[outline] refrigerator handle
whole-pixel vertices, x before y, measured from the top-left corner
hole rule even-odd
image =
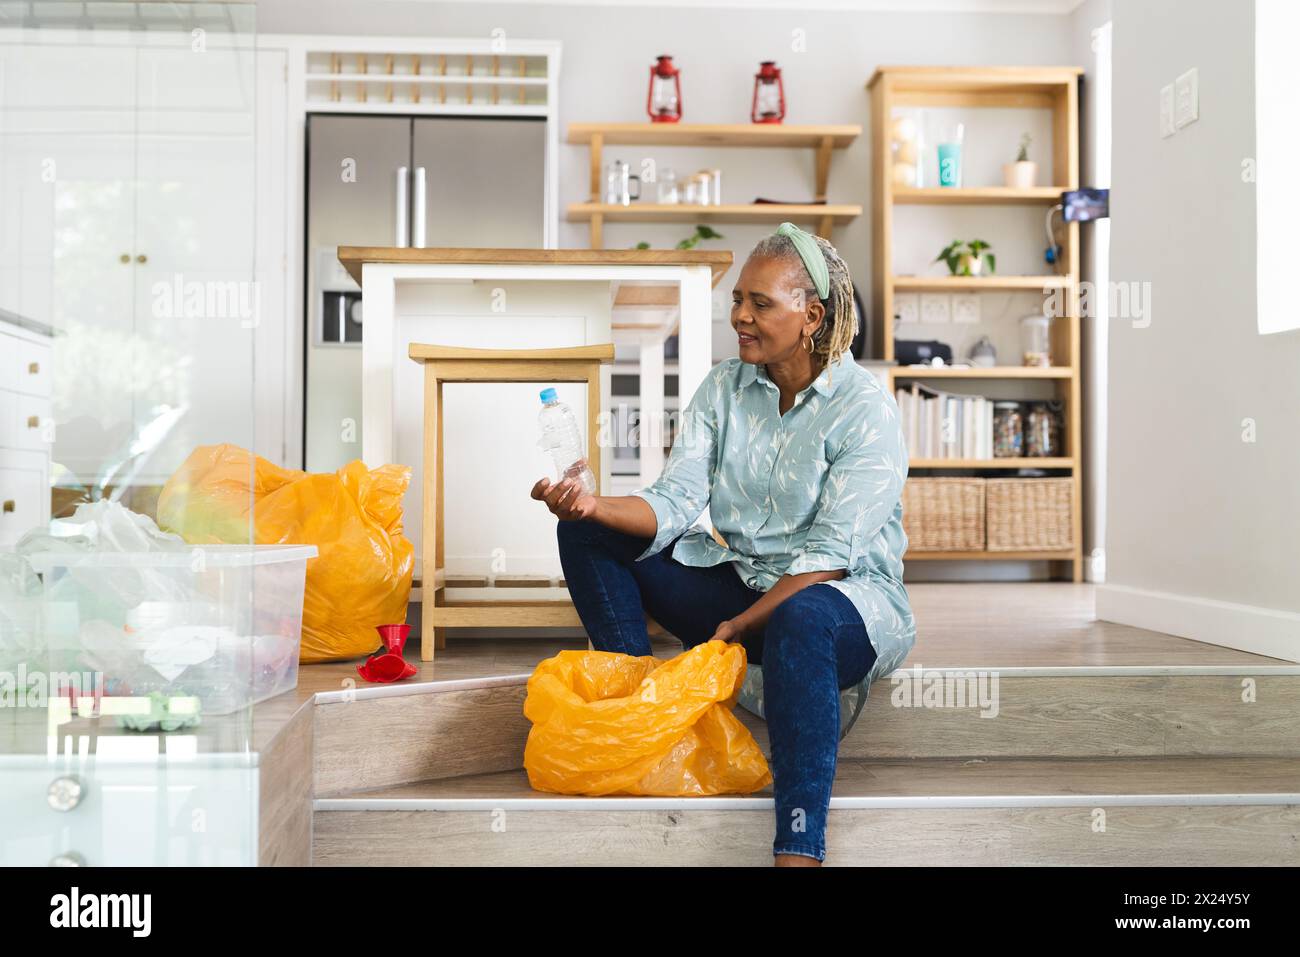
[[[412,237],[411,245],[416,248],[424,248],[426,244],[426,168],[421,166],[414,169],[412,206],[414,214]]]
[[[396,173],[395,208],[395,238],[394,245],[400,248],[408,246],[408,189],[409,171],[407,166],[399,166]]]

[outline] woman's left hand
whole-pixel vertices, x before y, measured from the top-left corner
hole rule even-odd
[[[721,640],[725,642],[733,642],[738,641],[743,637],[744,633],[743,629],[736,623],[735,619],[729,619],[722,622],[718,625],[711,640]]]

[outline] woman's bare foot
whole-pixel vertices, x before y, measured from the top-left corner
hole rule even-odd
[[[822,862],[807,856],[795,854],[777,854],[774,859],[774,866],[779,867],[818,867],[822,866]]]

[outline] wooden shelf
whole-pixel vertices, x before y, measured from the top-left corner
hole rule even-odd
[[[1074,459],[1067,457],[1021,457],[1012,458],[986,459],[916,459],[909,462],[909,469],[1054,469],[1073,468],[1075,464]]]
[[[1038,89],[1075,82],[1082,74],[1084,69],[1073,66],[942,66],[909,65],[905,66],[882,66],[875,71],[867,83],[869,90],[886,78],[892,83],[894,92],[908,92],[918,90],[960,91],[964,92],[979,91],[995,92]]]
[[[1035,367],[1001,366],[960,368],[950,367],[892,366],[889,374],[894,378],[918,379],[925,378],[978,379],[1071,379],[1075,371],[1070,366]]]
[[[904,557],[904,562],[938,560],[952,561],[961,560],[994,560],[1011,561],[1044,560],[1078,561],[1075,551],[1069,550],[1057,550],[1004,552],[983,550],[975,551],[919,551],[909,550]]]
[[[1043,291],[1066,288],[1070,283],[1070,277],[1058,275],[1038,276],[992,276],[982,277],[944,276],[894,276],[891,281],[896,291],[1029,291]]]
[[[639,145],[721,147],[820,148],[829,140],[832,149],[843,149],[861,135],[862,129],[859,125],[823,125],[789,126],[782,124],[691,124],[674,123],[575,123],[569,125],[566,141],[571,144],[590,144],[597,136],[606,145]]]
[[[893,200],[897,204],[946,205],[1051,205],[1059,202],[1061,193],[1070,187],[1035,187],[1020,189],[1001,186],[981,187],[897,187],[893,189]]]
[[[834,226],[862,215],[860,205],[827,205],[829,173],[833,151],[845,148],[862,133],[860,125],[789,126],[776,124],[579,123],[570,125],[565,139],[572,144],[586,144],[589,152],[589,201],[568,206],[567,220],[589,223],[590,248],[601,249],[605,220],[631,222],[769,223],[789,220],[815,223],[815,231],[828,238]],[[814,204],[727,204],[715,206],[662,205],[645,203],[623,206],[603,203],[605,170],[602,150],[609,145],[632,145],[677,147],[764,148],[806,148],[814,151]],[[783,190],[777,186],[770,195],[781,195]]]
[[[728,204],[717,206],[706,206],[690,204],[663,205],[635,202],[628,206],[597,203],[573,203],[568,207],[566,219],[572,222],[589,221],[598,216],[607,221],[652,223],[673,222],[760,223],[794,220],[808,221],[828,219],[835,223],[847,222],[861,215],[862,209],[859,205],[836,204]]]

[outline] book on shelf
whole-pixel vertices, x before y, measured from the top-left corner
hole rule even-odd
[[[984,460],[993,458],[993,401],[983,396],[947,392],[918,382],[896,389],[896,398],[902,419],[902,426],[910,459]]]

